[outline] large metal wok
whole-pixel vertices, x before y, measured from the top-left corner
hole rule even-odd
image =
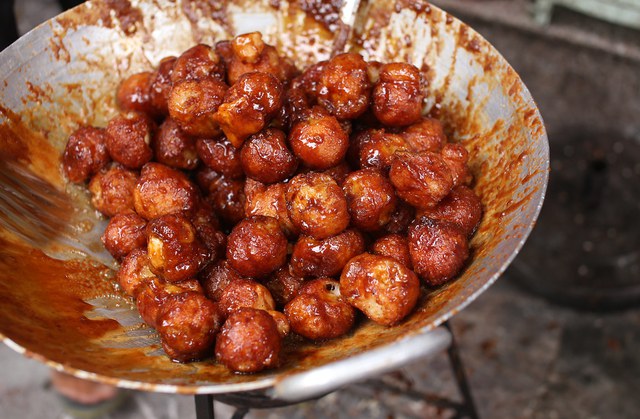
[[[82,122],[102,126],[115,113],[114,90],[123,76],[155,66],[166,55],[176,55],[197,42],[213,43],[239,33],[259,30],[283,53],[294,58],[299,67],[328,57],[338,27],[333,14],[306,13],[293,2],[240,0],[221,2],[150,0],[117,1],[95,0],[71,10],[28,33],[0,54],[0,149],[5,157],[69,195],[80,210],[68,215],[73,228],[54,238],[40,251],[6,229],[0,228],[0,338],[15,350],[77,376],[129,388],[162,392],[214,394],[267,390],[277,399],[295,400],[317,395],[362,377],[396,367],[447,345],[449,336],[439,325],[470,303],[500,276],[520,249],[533,226],[541,206],[548,177],[548,145],[543,121],[526,87],[504,58],[486,41],[467,26],[441,10],[416,1],[380,0],[362,4],[347,49],[359,51],[369,60],[410,62],[421,68],[428,83],[426,111],[444,120],[453,140],[463,142],[471,154],[470,162],[485,211],[483,220],[472,242],[472,259],[459,279],[427,293],[414,313],[398,327],[385,328],[365,321],[346,337],[318,344],[297,340],[286,345],[281,368],[256,375],[236,375],[210,361],[183,365],[172,362],[163,354],[152,330],[145,328],[132,305],[113,285],[109,261],[99,250],[100,219],[88,207],[85,192],[65,183],[59,169],[59,159],[68,135]]]

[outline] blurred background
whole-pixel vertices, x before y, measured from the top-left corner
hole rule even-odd
[[[640,0],[433,0],[435,4],[469,24],[493,44],[521,76],[539,106],[549,134],[552,173],[547,196],[538,224],[523,250],[500,280],[451,321],[480,418],[640,418],[640,413],[640,319]],[[455,400],[461,400],[445,352],[435,358],[410,365],[398,372],[344,388],[317,401],[285,408],[251,411],[247,417],[263,418],[282,417],[453,418],[456,414],[444,404],[431,404],[420,394],[435,394]],[[0,419],[68,417],[51,387],[47,368],[0,345]],[[195,418],[193,397],[134,393],[121,409],[104,417],[119,418]],[[51,0],[23,0],[12,3],[2,0],[3,43],[16,31],[21,34],[71,5]],[[218,403],[216,417],[231,417],[233,410]],[[14,11],[18,23],[14,29],[12,15]],[[400,390],[392,392],[386,384]]]

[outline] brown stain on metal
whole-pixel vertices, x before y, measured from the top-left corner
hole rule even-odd
[[[60,166],[59,153],[42,134],[34,131],[24,124],[20,116],[4,106],[0,105],[0,115],[7,120],[0,124],[0,148],[3,154],[3,158],[9,160],[25,165],[35,174],[55,186],[62,188],[65,182],[60,171]]]
[[[202,33],[198,24],[201,19],[211,19],[220,25],[228,33],[232,35],[233,31],[227,9],[228,3],[224,2],[208,0],[204,1],[200,0],[182,0],[182,10],[184,14],[188,19],[191,25],[193,35],[196,42],[200,42],[206,34]]]
[[[332,32],[340,30],[340,8],[344,0],[296,0],[296,4],[315,21],[321,23],[323,27]]]

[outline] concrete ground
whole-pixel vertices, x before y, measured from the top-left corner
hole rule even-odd
[[[640,400],[635,396],[640,384],[640,308],[606,314],[576,311],[553,305],[520,290],[512,281],[508,273],[489,290],[453,319],[452,324],[459,343],[477,407],[482,418],[603,418],[640,418]],[[399,372],[347,387],[320,400],[284,408],[251,411],[247,418],[452,418],[454,413],[450,410],[437,408],[425,402],[384,390],[379,382],[408,383],[406,395],[415,390],[435,393],[454,399],[459,398],[446,356],[443,352],[434,359],[421,361],[407,366]],[[0,344],[0,419],[66,418],[58,399],[49,384],[49,373],[46,366],[25,358]],[[133,393],[123,408],[105,417],[113,419],[180,419],[196,418],[193,397],[158,394]],[[225,405],[216,405],[216,417],[230,418],[234,411]]]

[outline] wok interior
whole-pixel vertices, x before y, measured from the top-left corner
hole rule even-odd
[[[363,4],[348,48],[362,53],[366,60],[409,61],[421,69],[428,86],[426,111],[442,119],[452,140],[463,142],[470,153],[470,165],[476,180],[474,188],[482,199],[485,213],[478,231],[471,243],[472,259],[458,280],[426,293],[415,312],[398,327],[387,328],[363,321],[346,337],[318,344],[293,339],[286,345],[281,368],[257,375],[236,375],[210,361],[182,365],[170,361],[163,353],[153,332],[143,325],[131,303],[114,288],[111,270],[91,258],[84,258],[55,242],[48,251],[64,260],[53,259],[27,245],[0,228],[0,335],[16,349],[80,376],[145,390],[219,393],[269,387],[278,376],[312,368],[437,326],[464,306],[498,277],[519,249],[533,225],[544,194],[548,165],[546,136],[540,116],[524,85],[502,57],[475,32],[435,7],[421,7],[410,1],[405,8],[395,8],[395,1],[377,1]],[[229,1],[214,11],[209,2],[151,1],[132,1],[132,8],[111,13],[101,1],[89,2],[34,30],[0,55],[0,73],[6,85],[0,94],[0,145],[15,159],[52,184],[70,191],[79,207],[87,206],[86,194],[65,183],[59,170],[59,159],[68,135],[81,123],[103,126],[116,111],[114,93],[119,80],[129,74],[154,67],[164,56],[177,54],[198,42],[210,43],[252,30],[262,30],[268,42],[296,61],[298,67],[329,57],[334,31],[284,0],[276,8],[267,1]]]

